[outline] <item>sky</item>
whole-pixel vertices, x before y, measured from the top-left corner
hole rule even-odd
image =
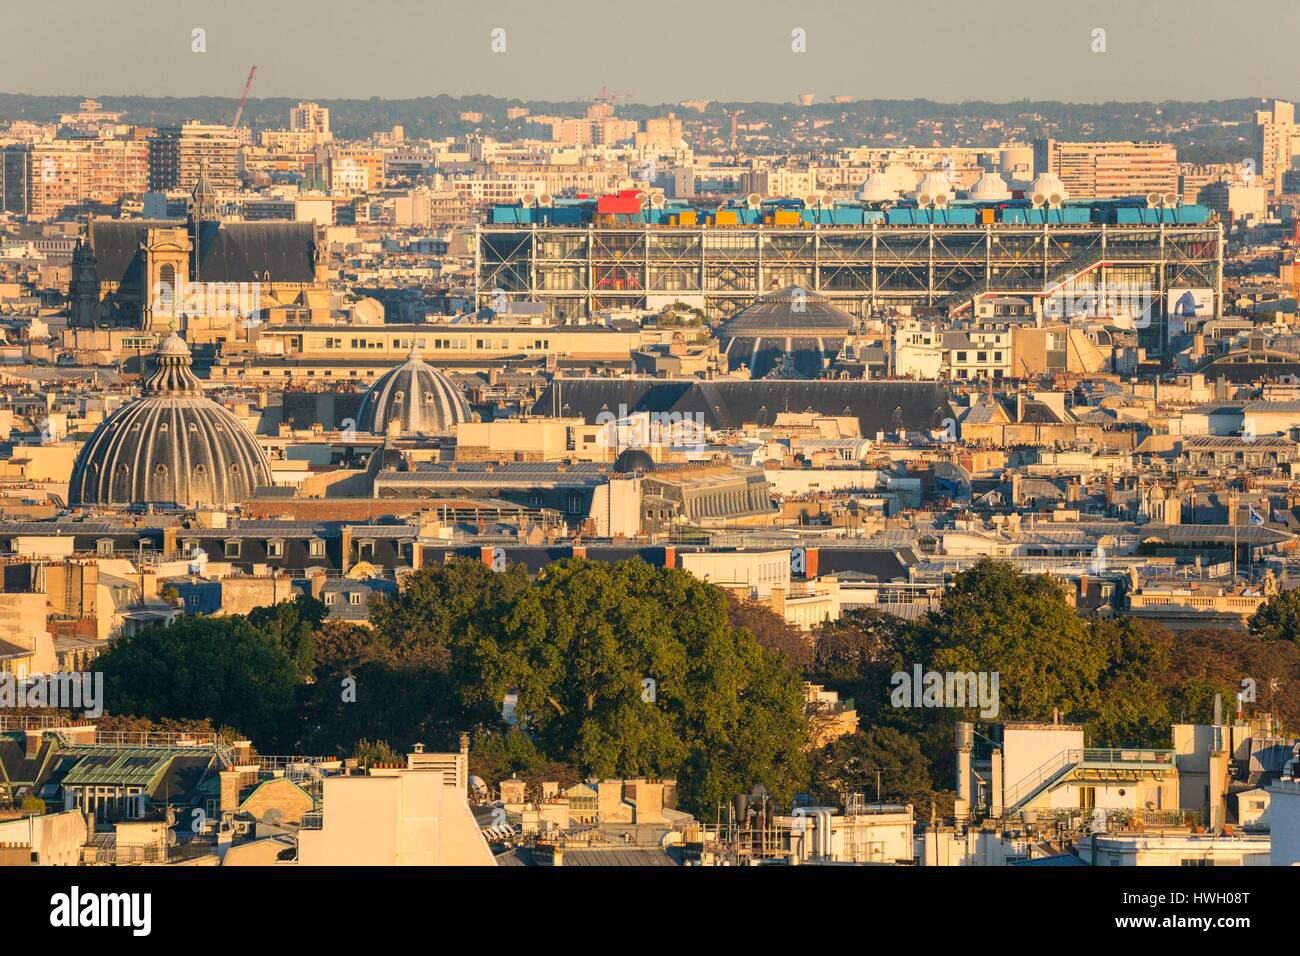
[[[1274,97],[1300,99],[1296,43],[1300,33],[1300,0],[894,0],[370,0],[3,0],[0,4],[0,92],[73,95],[238,96],[250,66],[258,65],[253,97],[353,98],[483,94],[532,100],[572,100],[594,97],[603,85],[635,102],[658,104],[694,97],[726,101],[792,101],[801,93],[862,99],[1122,101]],[[195,30],[203,30],[204,52],[193,51]],[[802,31],[805,52],[794,52],[796,30]]]

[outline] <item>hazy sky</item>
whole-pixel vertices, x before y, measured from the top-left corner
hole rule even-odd
[[[1300,0],[841,0],[288,0],[0,0],[0,91],[46,94],[238,95],[251,64],[259,66],[253,96],[352,98],[481,93],[528,99],[577,99],[594,95],[602,85],[646,104],[686,99],[790,101],[801,92],[862,98],[924,98],[944,101],[1046,99],[1080,102],[1277,96],[1300,100]],[[807,53],[791,52],[791,30],[806,30]],[[206,29],[207,53],[191,52],[193,29]],[[493,28],[505,29],[505,53],[491,52]],[[1096,28],[1105,29],[1106,53],[1090,51]]]

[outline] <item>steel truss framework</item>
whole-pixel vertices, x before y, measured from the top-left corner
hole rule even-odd
[[[1157,307],[1154,316],[1162,320],[1168,288],[1200,287],[1214,290],[1214,315],[1221,315],[1223,239],[1220,225],[1052,225],[896,226],[876,224],[798,228],[692,226],[605,227],[479,226],[476,247],[476,301],[483,307],[502,297],[547,303],[555,318],[589,317],[600,309],[649,306],[676,298],[703,308],[710,318],[726,318],[770,289],[797,285],[820,293],[860,317],[896,305],[937,306],[956,314],[967,311],[980,296],[1053,294],[1069,283],[1148,286]]]

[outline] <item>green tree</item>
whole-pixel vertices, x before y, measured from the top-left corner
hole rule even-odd
[[[364,738],[357,741],[352,755],[358,762],[358,766],[368,768],[376,764],[385,764],[392,765],[405,763],[404,758],[384,740],[372,741]]]
[[[153,719],[206,719],[215,724],[233,726],[263,747],[277,743],[289,729],[296,670],[280,644],[241,617],[218,618],[186,617],[167,625],[152,625],[115,641],[95,664],[104,673],[106,705],[113,713]]]
[[[1264,639],[1300,643],[1300,590],[1291,590],[1281,591],[1264,602],[1249,619],[1248,627],[1251,634]]]
[[[516,695],[516,733],[526,734],[542,760],[594,776],[679,776],[683,805],[707,808],[759,782],[787,802],[806,781],[805,731],[799,675],[778,656],[764,650],[747,630],[732,625],[724,592],[681,571],[658,569],[638,560],[609,565],[571,558],[552,564],[533,582],[521,566],[496,574],[478,562],[455,562],[417,572],[398,596],[377,606],[373,618],[380,637],[397,649],[398,669],[409,669],[415,661],[448,679],[446,698],[459,708],[452,718],[495,734],[508,732],[500,713],[507,693]],[[359,674],[359,693],[367,685]]]
[[[880,799],[885,801],[910,802],[928,807],[932,786],[925,755],[917,741],[901,731],[886,727],[873,727],[834,740],[814,756],[812,767],[812,790],[820,799],[842,804],[849,793],[860,793],[872,800],[876,799],[878,782]]]
[[[292,661],[300,676],[304,678],[310,676],[315,666],[315,633],[321,626],[327,612],[325,605],[320,601],[308,595],[300,595],[293,599],[280,602],[274,605],[255,608],[248,615],[249,622],[280,645]]]
[[[793,666],[801,670],[812,665],[814,657],[814,642],[810,637],[767,606],[751,600],[741,598],[730,592],[726,592],[729,620],[733,626],[747,628],[761,646],[784,657]]]

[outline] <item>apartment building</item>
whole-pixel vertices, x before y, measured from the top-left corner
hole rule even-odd
[[[91,203],[115,204],[127,195],[142,195],[148,188],[148,148],[145,141],[137,139],[105,139],[101,140],[60,140],[9,145],[3,152],[3,190],[0,194],[0,208],[36,220],[48,220],[69,215]]]
[[[332,138],[330,127],[330,110],[313,102],[303,101],[290,110],[290,120],[289,129],[294,132],[309,133],[316,137],[319,142],[324,142]]]
[[[225,125],[188,122],[181,126],[161,128],[148,140],[149,189],[153,191],[181,190],[192,192],[202,172],[206,172],[208,180],[217,191],[231,192],[239,187],[240,147],[234,131]]]
[[[1146,195],[1152,193],[1177,195],[1179,191],[1179,169],[1175,146],[1167,143],[1114,141],[1108,142],[1066,142],[1041,138],[1034,143],[1034,167],[1037,173],[1051,173],[1057,175],[1072,199],[1112,199]]]
[[[1296,157],[1300,155],[1300,126],[1296,125],[1294,103],[1274,100],[1270,109],[1257,111],[1255,115],[1255,144],[1258,163],[1258,176],[1272,195],[1283,191],[1284,176],[1291,168]]]

